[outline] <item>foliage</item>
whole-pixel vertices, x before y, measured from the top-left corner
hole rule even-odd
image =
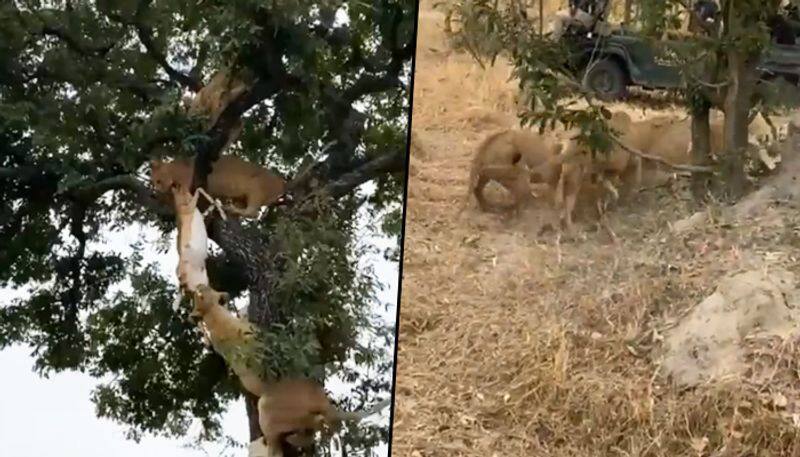
[[[440,2],[434,6],[445,9],[446,14],[445,29],[449,35],[453,48],[467,51],[483,66],[483,57],[488,56],[493,64],[497,55],[503,50],[503,41],[499,38],[500,25],[497,20],[506,5],[495,1],[480,0],[476,1],[464,1],[448,3]]]
[[[244,233],[260,242],[281,248],[274,254],[282,259],[270,299],[289,314],[265,330],[267,366],[281,372],[314,371],[348,378],[355,384],[359,399],[348,399],[352,406],[386,396],[388,384],[378,380],[390,370],[390,332],[370,311],[380,282],[358,268],[363,252],[356,220],[362,205],[381,217],[384,233],[399,241],[409,77],[415,4],[407,0],[344,3],[326,0],[236,1],[152,0],[15,0],[0,6],[0,286],[30,289],[30,297],[0,306],[0,347],[23,342],[35,347],[36,366],[41,373],[72,369],[112,379],[94,392],[99,415],[127,424],[134,439],[146,432],[180,437],[193,417],[204,423],[204,438],[219,438],[219,414],[239,390],[219,356],[204,348],[194,327],[171,309],[175,281],[138,257],[120,255],[105,243],[104,234],[133,225],[168,234],[174,230],[173,215],[153,198],[146,186],[146,163],[151,157],[192,155],[215,134],[201,130],[201,120],[187,117],[181,99],[189,91],[195,91],[221,67],[248,70],[260,84],[248,96],[241,139],[228,151],[292,177],[313,164],[316,187],[297,189],[300,200],[331,183],[339,183],[333,198],[320,200],[312,213],[296,210],[307,204],[272,211],[260,221],[243,221]],[[243,297],[252,284],[224,250],[208,259],[212,285]],[[356,431],[346,438],[351,448],[368,449],[387,437],[387,429]],[[378,335],[359,343],[356,334]]]
[[[537,21],[529,21],[511,4],[498,4],[490,0],[459,0],[445,6],[446,12],[454,22],[465,25],[452,31],[451,40],[454,46],[468,49],[478,61],[489,60],[492,64],[499,55],[506,55],[513,64],[512,76],[519,81],[520,93],[527,105],[518,113],[524,125],[536,124],[540,130],[554,127],[558,122],[569,128],[580,127],[579,141],[590,146],[593,151],[607,151],[610,147],[609,128],[604,121],[608,113],[598,107],[587,110],[577,106],[577,101],[589,98],[590,94],[584,93],[570,70],[566,58],[569,50],[565,42],[556,42],[536,28]],[[484,43],[483,47],[476,47],[471,43]]]
[[[641,31],[645,36],[656,37],[662,35],[666,30],[677,29],[680,25],[680,19],[678,15],[683,8],[682,4],[674,0],[641,0],[638,4],[640,12],[639,17],[641,24]]]
[[[524,123],[537,123],[541,129],[562,122],[565,126],[581,128],[580,141],[594,151],[606,151],[610,143],[607,137],[606,115],[598,107],[603,104],[583,89],[580,79],[568,66],[569,46],[564,39],[556,43],[538,28],[539,20],[526,21],[510,3],[487,0],[456,0],[443,5],[449,23],[460,24],[457,28],[451,28],[450,38],[454,47],[467,50],[481,63],[487,60],[494,62],[498,55],[508,56],[513,66],[513,76],[518,79],[526,106],[519,114]],[[669,56],[680,68],[687,83],[685,101],[697,100],[692,93],[699,90],[707,97],[720,101],[722,89],[729,86],[725,67],[729,53],[758,55],[769,42],[769,34],[765,24],[769,17],[777,11],[777,2],[763,2],[752,0],[744,2],[723,1],[722,15],[731,18],[718,37],[686,37],[680,40],[660,41],[666,31],[678,28],[690,2],[679,0],[640,0],[631,3],[637,12],[638,32],[660,56]],[[775,96],[786,86],[779,82],[764,82],[755,88],[761,111],[768,112],[776,107],[790,105],[795,101]]]

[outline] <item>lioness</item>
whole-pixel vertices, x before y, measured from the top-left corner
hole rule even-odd
[[[496,181],[510,192],[514,201],[511,210],[518,212],[522,204],[531,197],[530,182],[533,174],[534,181],[546,183],[554,187],[558,180],[560,163],[558,157],[564,146],[562,142],[547,138],[535,132],[511,129],[493,133],[482,141],[477,150],[471,166],[468,197],[472,193],[476,198],[481,209],[488,212],[493,210],[483,195],[484,188],[491,181]]]
[[[346,420],[356,422],[378,412],[390,404],[391,400],[383,400],[367,410],[348,412],[342,411],[334,406],[321,385],[307,378],[286,378],[268,384],[264,393],[260,396],[257,406],[260,427],[263,435],[264,444],[271,449],[280,449],[281,437],[287,437],[287,442],[304,449],[313,443],[313,432],[327,428],[334,431],[340,428]]]
[[[555,193],[555,205],[561,209],[561,220],[568,230],[572,230],[574,224],[572,218],[577,199],[586,177],[599,177],[607,185],[606,177],[610,175],[623,178],[631,172],[636,172],[637,181],[641,179],[641,159],[637,156],[631,154],[620,147],[615,147],[605,156],[592,157],[589,150],[578,147],[573,139],[579,131],[575,128],[567,131],[564,135],[571,139],[561,159],[561,166]],[[628,114],[622,111],[615,111],[609,120],[609,126],[618,133],[627,134],[633,122]]]
[[[212,166],[211,172],[208,176],[207,192],[215,197],[243,201],[245,207],[235,206],[226,206],[226,210],[243,217],[258,217],[261,207],[278,202],[286,191],[286,183],[284,179],[272,171],[246,161],[236,156],[222,155]],[[164,194],[176,182],[188,189],[191,185],[194,171],[194,158],[178,158],[168,163],[159,159],[150,161],[151,171],[151,182],[157,193]]]
[[[531,196],[531,182],[543,185],[553,194],[553,204],[560,211],[562,220],[571,229],[575,201],[580,188],[580,183],[589,168],[602,171],[608,168],[625,168],[631,159],[625,151],[617,152],[601,165],[592,164],[590,155],[580,148],[575,137],[576,130],[569,131],[559,136],[553,132],[547,137],[534,131],[515,130],[511,129],[494,133],[487,137],[479,146],[471,167],[469,193],[474,194],[482,210],[489,211],[493,209],[482,194],[487,183],[494,180],[504,186],[512,195],[514,202],[511,209],[516,213]],[[612,116],[611,123],[616,129],[630,122],[630,117],[621,111]]]

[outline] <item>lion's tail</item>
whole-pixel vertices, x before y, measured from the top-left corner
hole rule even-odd
[[[460,215],[468,207],[471,200],[471,196],[474,188],[477,182],[478,176],[477,163],[473,160],[471,167],[465,195],[462,201],[461,207],[457,214]]]

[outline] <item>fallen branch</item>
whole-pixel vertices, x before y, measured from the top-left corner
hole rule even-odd
[[[612,140],[624,150],[629,153],[650,161],[656,162],[670,167],[674,169],[695,173],[706,173],[713,174],[714,172],[713,167],[704,166],[688,165],[674,164],[663,158],[654,155],[648,154],[630,147],[621,142],[617,137],[612,136]]]
[[[705,173],[714,174],[713,168],[706,166],[686,165],[674,164],[660,157],[643,152],[632,148],[622,143],[618,137],[611,135],[612,141],[628,153],[633,154],[641,158],[665,165],[673,169],[685,171],[693,173]],[[596,107],[589,93],[582,85],[572,78],[562,74],[556,74],[555,76],[558,80],[576,90],[586,102],[588,106],[594,108]]]

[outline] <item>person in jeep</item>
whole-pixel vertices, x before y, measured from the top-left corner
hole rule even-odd
[[[603,20],[607,14],[610,4],[610,0],[569,0],[569,6],[568,10],[562,10],[556,13],[553,22],[553,28],[552,35],[553,39],[557,40],[561,39],[566,31],[571,27],[576,27],[584,31],[592,31],[597,22]]]
[[[774,43],[784,45],[793,45],[797,44],[798,28],[800,17],[797,7],[790,2],[782,6],[779,12],[771,16],[765,21],[770,31],[771,39]]]
[[[698,0],[693,3],[689,19],[688,29],[690,33],[701,34],[716,35],[718,28],[719,7],[715,1],[711,0]]]

